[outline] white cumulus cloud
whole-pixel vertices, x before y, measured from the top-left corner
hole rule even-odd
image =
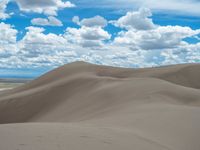
[[[123,16],[116,21],[111,21],[111,23],[112,23],[116,26],[121,28],[130,29],[143,30],[147,30],[154,29],[155,27],[155,26],[151,18],[148,18],[152,16],[152,14],[150,10],[151,9],[144,8],[140,8],[139,11],[129,12],[124,16]]]
[[[72,3],[68,1],[63,2],[62,0],[15,0],[17,3],[20,9],[21,10],[26,12],[30,12],[41,13],[48,15],[55,16],[57,15],[57,11],[65,8],[75,7],[75,4]]]
[[[0,3],[0,19],[4,19],[2,20],[9,18],[11,14],[9,14],[5,12],[6,10],[7,5],[9,1],[7,0],[1,0]]]
[[[138,30],[133,30],[131,29],[127,31],[123,31],[114,39],[114,43],[120,45],[129,46],[133,49],[143,49],[147,50],[158,49],[172,48],[177,47],[186,43],[182,40],[185,38],[194,36],[200,34],[200,30],[193,30],[189,27],[173,26],[158,26],[158,27],[152,30],[142,30],[144,31]]]
[[[78,29],[76,28],[67,28],[65,35],[65,36],[68,40],[69,41],[75,44],[79,44],[83,46],[84,47],[96,47],[103,46],[103,41],[106,40],[110,39],[111,35],[106,31],[100,27],[86,27],[84,26]]]
[[[44,26],[63,26],[62,22],[56,18],[52,16],[50,16],[46,19],[47,18],[35,18],[31,20],[31,22],[33,25]]]
[[[16,36],[18,32],[15,28],[14,30],[13,27],[11,25],[3,23],[0,23],[0,58],[6,58],[14,54],[17,50],[16,46],[17,42],[16,40]]]
[[[108,40],[112,37],[111,36],[108,32],[104,30],[104,28],[107,24],[107,20],[100,16],[96,16],[91,18],[87,18],[80,21],[79,19],[80,18],[76,16],[71,20],[81,26],[80,28],[67,28],[66,30],[65,37],[71,42],[75,44],[79,44],[83,46],[84,47],[102,47],[103,45],[103,41]]]
[[[76,17],[73,17],[72,21],[77,24],[81,26],[92,27],[96,27],[94,26],[99,27],[103,27],[107,26],[107,20],[104,18],[100,16],[96,16],[91,18],[86,18],[80,21],[79,17],[78,16],[74,16]]]

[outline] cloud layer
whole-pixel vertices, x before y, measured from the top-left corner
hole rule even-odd
[[[112,0],[103,0],[99,1],[87,0],[81,1],[83,0],[78,0],[78,1],[82,7],[89,7],[93,8],[95,7],[100,8],[98,7],[106,8],[110,8],[118,10],[125,10],[130,9],[128,10],[137,9],[143,7],[149,8],[155,12],[161,12],[167,14],[171,13],[175,14],[190,15],[199,16],[200,14],[199,7],[200,9],[200,1],[198,0],[155,0]],[[87,4],[89,3],[90,5]]]
[[[25,33],[21,39],[17,41],[17,35],[19,32],[14,26],[1,22],[0,25],[0,68],[27,68],[56,67],[66,63],[78,60],[82,60],[100,64],[128,67],[148,67],[178,63],[183,63],[200,62],[200,43],[199,41],[200,29],[193,30],[189,27],[175,26],[162,26],[158,25],[153,22],[151,9],[141,8],[137,11],[129,11],[124,15],[115,20],[107,20],[101,16],[96,16],[89,18],[80,19],[78,16],[74,16],[72,20],[76,25],[76,27],[66,27],[62,34],[48,33],[43,26],[61,26],[64,24],[56,18],[58,10],[70,7],[75,7],[72,3],[59,0],[52,0],[48,1],[34,0],[29,1],[21,0],[17,0],[17,3],[22,11],[42,14],[48,18],[34,18],[31,20],[32,26],[27,27]],[[6,0],[0,6],[0,19],[5,19],[10,16],[5,13],[7,2]],[[120,31],[114,35],[107,30],[108,25],[116,28]],[[185,38],[195,38],[198,42],[194,44],[187,43]]]

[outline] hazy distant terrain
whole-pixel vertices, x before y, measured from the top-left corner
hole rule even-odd
[[[15,88],[24,84],[30,81],[29,79],[10,79],[12,78],[5,79],[1,79],[0,77],[0,91],[6,90],[9,89]]]
[[[200,150],[200,83],[200,64],[186,64],[155,68],[139,69],[129,69],[100,66],[82,62],[77,62],[63,66],[48,73],[33,81],[13,89],[0,93],[0,149],[5,150],[86,150]]]

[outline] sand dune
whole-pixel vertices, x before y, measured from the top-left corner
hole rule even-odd
[[[0,150],[25,150],[29,149],[46,150],[103,150],[124,150],[200,150],[200,144],[200,64],[186,64],[155,68],[139,69],[128,69],[94,65],[82,62],[77,62],[65,65],[48,73],[33,81],[17,88],[0,93]]]

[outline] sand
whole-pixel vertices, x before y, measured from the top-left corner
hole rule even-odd
[[[200,64],[186,64],[144,69],[128,69],[94,65],[82,62],[76,62],[65,65],[46,74],[35,80],[17,88],[5,91],[0,93],[0,150],[100,150],[200,150]]]

